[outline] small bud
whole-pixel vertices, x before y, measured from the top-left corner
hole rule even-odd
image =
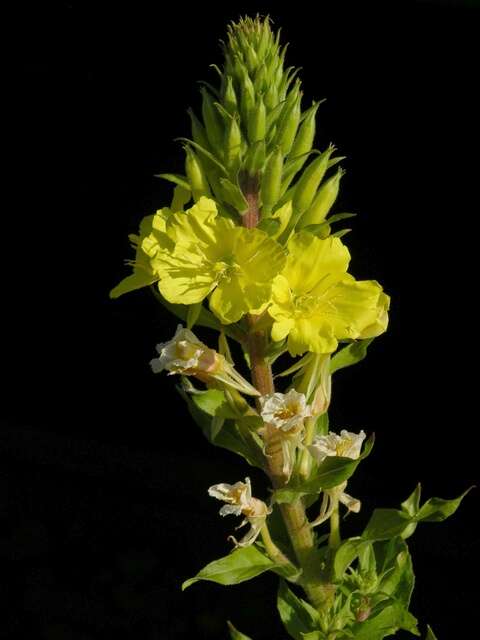
[[[310,163],[300,178],[296,187],[293,202],[294,211],[298,219],[310,206],[314,198],[318,188],[327,170],[330,157],[334,150],[334,146],[329,146],[328,149]]]
[[[267,76],[267,82],[269,82],[269,86],[267,91],[265,95],[265,103],[268,109],[271,110],[275,108],[279,104],[278,90],[276,86],[268,80],[268,73]]]
[[[246,62],[249,73],[253,77],[258,66],[258,58],[256,53],[253,47],[248,43],[245,55]]]
[[[255,75],[254,84],[255,91],[258,93],[263,93],[267,86],[267,72],[266,67],[263,62],[258,68]]]
[[[251,176],[257,175],[263,168],[265,164],[266,152],[265,140],[261,140],[249,146],[244,163],[245,168],[248,174]]]
[[[255,105],[255,91],[254,86],[245,68],[242,67],[241,79],[240,83],[241,87],[241,99],[240,99],[242,118],[243,116],[244,121],[248,121],[249,116]]]
[[[305,213],[299,221],[298,228],[303,228],[308,225],[317,224],[323,222],[338,196],[340,181],[345,172],[340,168],[335,175],[330,178],[321,186],[310,207]]]
[[[277,141],[281,148],[284,155],[289,154],[295,138],[299,124],[301,115],[301,94],[299,94],[294,103],[289,109],[284,120],[282,120],[282,124],[278,126],[277,135]]]
[[[242,146],[242,134],[236,117],[232,117],[227,127],[225,134],[225,163],[227,168],[235,172],[237,172],[240,161]]]
[[[290,151],[290,156],[292,159],[298,156],[302,156],[312,150],[316,128],[316,114],[320,103],[314,103],[306,113],[304,117],[297,135]],[[298,171],[306,160],[306,156],[297,170]]]
[[[205,126],[207,138],[210,144],[213,149],[222,149],[224,130],[222,120],[215,105],[212,97],[205,87],[202,87],[201,91],[202,97],[202,115]]]
[[[200,160],[195,153],[189,146],[185,146],[186,157],[185,162],[185,167],[186,173],[191,189],[194,201],[197,202],[203,195],[208,197],[211,195],[209,185],[203,168]]]
[[[238,109],[238,103],[237,98],[233,84],[233,80],[230,75],[226,77],[226,83],[224,92],[223,97],[223,105],[227,112],[232,116]]]
[[[255,106],[248,119],[248,132],[249,140],[251,144],[264,139],[266,134],[266,108],[262,96],[260,95]]]
[[[268,216],[279,199],[281,187],[281,181],[283,165],[283,155],[282,151],[279,147],[272,152],[267,162],[262,180],[261,189],[262,214]]]

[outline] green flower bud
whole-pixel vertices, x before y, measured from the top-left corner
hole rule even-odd
[[[290,157],[293,158],[307,153],[312,149],[316,128],[316,115],[320,102],[316,102],[306,112],[297,135],[290,151]],[[302,167],[307,157],[305,156],[298,170]]]
[[[284,155],[288,155],[292,147],[299,125],[301,114],[301,93],[299,93],[293,105],[288,110],[277,130],[277,139],[278,143],[282,149]]]
[[[334,146],[329,146],[327,150],[310,163],[299,180],[296,186],[293,202],[293,206],[297,219],[309,208],[314,198],[318,188],[327,170],[330,157],[334,150]]]
[[[278,94],[278,90],[272,82],[269,86],[267,91],[265,95],[265,103],[268,109],[271,110],[277,106],[279,102]]]
[[[201,88],[202,100],[202,115],[208,140],[212,148],[217,150],[222,148],[224,132],[223,122],[217,109],[214,104],[214,101],[211,95],[204,86]]]
[[[261,192],[262,212],[263,216],[269,216],[278,200],[280,195],[282,171],[283,167],[283,154],[281,148],[279,147],[272,152],[267,162],[261,185]]]
[[[257,55],[255,51],[251,45],[247,44],[247,46],[245,58],[248,70],[250,75],[253,77],[258,66],[258,59]]]
[[[254,80],[254,88],[257,93],[263,93],[267,86],[267,72],[266,67],[263,62],[258,68]]]
[[[251,176],[257,175],[264,168],[266,156],[266,146],[264,140],[260,140],[250,146],[246,155],[244,163],[245,168],[248,174]]]
[[[204,170],[200,161],[196,154],[189,146],[185,146],[186,159],[185,160],[185,170],[191,189],[194,201],[197,202],[203,195],[208,197],[211,195],[209,185]]]
[[[226,78],[226,82],[223,97],[223,105],[228,113],[232,116],[238,109],[238,104],[232,78],[229,74]]]
[[[255,105],[255,91],[254,86],[244,66],[242,70],[241,89],[241,111],[244,121],[248,123],[249,116]]]
[[[328,179],[319,190],[310,207],[302,217],[296,227],[300,229],[308,225],[314,224],[318,224],[324,221],[333,204],[338,196],[340,181],[345,172],[340,167],[336,174]]]
[[[262,22],[259,22],[261,33],[257,48],[257,53],[259,60],[263,60],[267,54],[268,50],[272,47],[273,35],[270,26],[269,20],[267,19]]]
[[[261,95],[260,95],[256,104],[248,119],[248,132],[249,140],[251,144],[264,139],[266,134],[266,109]]]
[[[225,134],[225,163],[228,169],[232,171],[237,171],[240,162],[242,146],[242,135],[237,118],[232,117],[227,127]]]

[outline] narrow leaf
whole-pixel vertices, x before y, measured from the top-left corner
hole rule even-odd
[[[180,186],[184,189],[190,192],[190,185],[186,177],[181,175],[168,173],[163,174],[155,174],[154,178],[155,177],[161,178]]]
[[[337,371],[357,363],[364,359],[366,356],[368,347],[374,339],[372,338],[366,339],[351,343],[339,351],[332,357],[330,371],[332,374]]]
[[[416,521],[435,522],[439,522],[444,520],[456,512],[462,500],[473,487],[470,487],[456,499],[448,500],[433,497],[425,502],[416,515]]]

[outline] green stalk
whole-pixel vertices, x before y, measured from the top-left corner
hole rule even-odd
[[[340,529],[339,504],[338,499],[335,499],[335,504],[332,513],[330,517],[330,523],[329,546],[334,549],[338,547],[341,544]]]

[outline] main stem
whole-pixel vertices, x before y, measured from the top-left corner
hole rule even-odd
[[[302,571],[302,584],[309,598],[318,610],[326,610],[332,603],[335,587],[326,580],[316,551],[312,529],[309,524],[302,500],[300,499],[288,504],[280,504],[279,507],[296,556]],[[253,383],[261,395],[267,395],[275,392],[271,368],[265,357],[265,348],[267,344],[267,338],[263,330],[256,329],[257,317],[250,315],[248,319],[250,331],[249,330],[248,345]],[[264,434],[267,471],[275,489],[285,485],[285,476],[283,472],[283,456],[279,431],[267,423]],[[247,229],[256,227],[260,219],[258,186],[256,179],[248,179],[244,185],[244,192],[249,208],[243,219]]]

